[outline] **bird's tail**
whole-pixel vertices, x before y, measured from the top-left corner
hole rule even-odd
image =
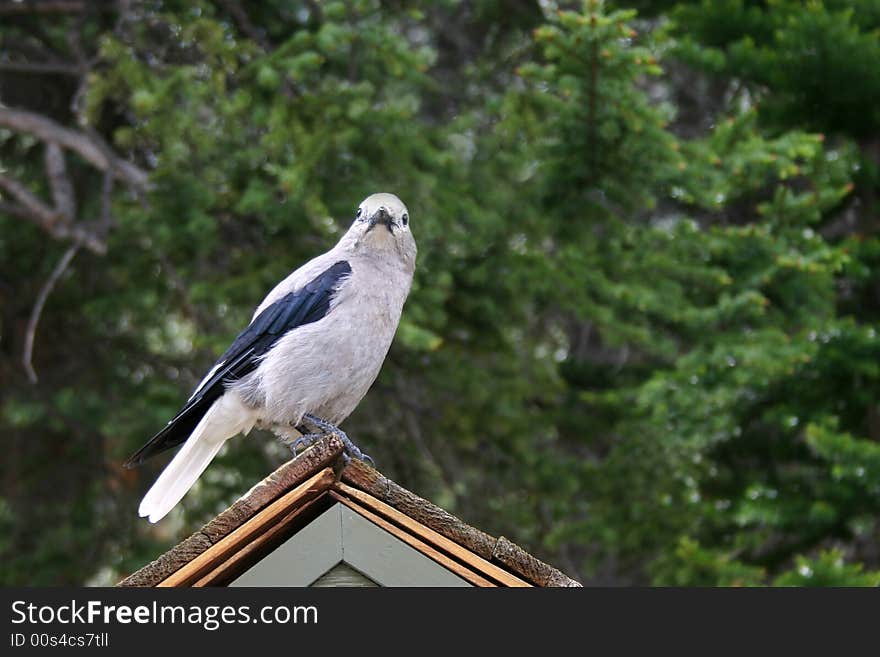
[[[196,481],[226,441],[241,432],[247,433],[253,426],[254,420],[250,411],[243,406],[235,395],[225,394],[211,406],[184,444],[144,497],[139,507],[139,515],[154,523],[164,517],[183,497]]]

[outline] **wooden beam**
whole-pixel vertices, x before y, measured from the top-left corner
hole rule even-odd
[[[495,583],[475,572],[425,543],[416,537],[357,503],[347,496],[331,489],[330,495],[335,499],[405,543],[477,587],[496,587]]]
[[[465,523],[445,510],[422,498],[397,484],[363,462],[353,459],[343,470],[341,480],[348,484],[369,494],[396,509],[421,524],[434,530],[459,545],[463,546],[487,560],[491,559],[496,542],[495,538]]]
[[[324,468],[334,467],[343,450],[343,444],[335,434],[331,434],[280,467],[244,495],[225,511],[220,514],[202,528],[201,532],[209,537],[212,543],[216,543],[252,518],[261,510]]]
[[[372,496],[420,524],[432,530],[490,562],[502,565],[510,572],[527,580],[531,585],[546,586],[580,587],[582,585],[552,566],[541,561],[503,537],[495,538],[471,526],[439,507],[400,486],[363,462],[353,459],[343,470],[341,476],[342,481]]]
[[[332,468],[325,468],[308,480],[265,508],[244,524],[205,551],[156,586],[163,587],[181,587],[190,586],[219,565],[223,561],[233,555],[272,527],[276,521],[286,516],[294,507],[298,507],[312,500],[331,487],[336,478]]]
[[[335,467],[344,447],[336,434],[331,434],[280,467],[249,490],[229,507],[184,541],[122,580],[117,586],[153,587],[244,524],[273,502],[324,468]]]
[[[512,587],[529,587],[531,584],[485,559],[464,547],[447,538],[430,528],[416,521],[394,508],[369,494],[338,481],[334,487],[338,491],[351,498],[368,508],[416,535],[427,543],[447,553],[488,577],[505,586]]]
[[[195,587],[202,587],[228,584],[255,563],[262,556],[276,547],[275,543],[280,543],[290,531],[293,524],[299,525],[306,524],[298,521],[304,520],[310,522],[309,516],[316,516],[315,507],[325,507],[319,503],[326,497],[328,493],[324,492],[313,500],[295,508],[288,513],[279,521],[255,539],[243,545],[240,550],[221,562],[212,570],[191,585]]]

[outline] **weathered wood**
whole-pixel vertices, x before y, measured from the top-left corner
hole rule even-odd
[[[326,508],[312,520],[285,538],[269,552],[261,556],[259,562],[250,565],[246,569],[227,584],[235,587],[259,587],[263,586],[306,587],[334,566],[343,560],[343,544],[341,540],[341,505],[326,492],[321,498],[320,507]]]
[[[309,516],[308,522],[314,517],[313,508],[327,493],[323,493],[316,498],[294,508],[281,519],[253,540],[245,544],[236,552],[228,558],[223,560],[208,573],[192,584],[193,587],[200,587],[222,585],[231,581],[274,547],[274,543],[290,530],[290,526],[295,523],[301,525],[306,523],[298,522],[305,516]]]
[[[381,500],[385,500],[391,481],[385,477],[379,472],[362,461],[356,460],[351,460],[342,471],[341,479],[368,493]]]
[[[538,559],[501,535],[497,541],[493,556],[495,560],[520,574],[530,581],[542,587],[580,587],[581,584],[573,580],[551,566]]]
[[[296,486],[319,470],[327,467],[342,454],[343,446],[337,435],[330,435],[282,466],[255,486],[226,510],[204,526],[201,530],[214,544],[229,534],[282,494]]]
[[[335,506],[339,512],[343,561],[365,574],[381,585],[387,587],[409,587],[416,586],[439,587],[472,587],[473,584],[370,520],[361,513],[338,501]]]
[[[474,552],[487,561],[492,558],[496,540],[487,534],[470,526],[446,511],[389,480],[363,462],[352,460],[342,472],[342,480],[347,483],[370,494],[418,522]]]
[[[337,436],[330,435],[256,485],[229,508],[184,541],[120,582],[120,586],[208,585],[227,581],[231,573],[256,552],[264,548],[289,525],[308,515],[299,513],[298,509],[307,508],[314,499],[333,484],[332,466],[339,465],[343,447]],[[504,537],[497,539],[465,523],[451,514],[396,484],[362,462],[353,460],[342,470],[341,477],[345,484],[338,484],[339,494],[364,511],[455,564],[465,564],[471,575],[485,579],[489,584],[516,585],[515,581],[543,586],[581,586],[554,568],[544,563]],[[318,477],[324,487],[296,500],[289,497],[309,477]],[[274,512],[265,516],[259,515],[270,509]],[[262,533],[274,532],[261,540]],[[486,569],[486,562],[494,569]]]
[[[334,488],[377,514],[411,532],[428,544],[448,554],[478,572],[502,585],[512,587],[530,587],[529,583],[501,568],[435,531],[369,494],[338,481]]]
[[[214,568],[222,561],[241,549],[244,545],[253,540],[271,527],[273,523],[288,513],[292,508],[316,497],[328,489],[336,479],[332,468],[326,468],[272,503],[245,523],[200,554],[167,578],[158,583],[158,587],[170,587],[189,586]]]
[[[181,543],[121,581],[118,586],[154,586],[240,526],[280,496],[301,483],[317,471],[329,466],[341,456],[343,445],[337,436],[330,435],[279,468],[253,487],[227,509]]]
[[[582,586],[577,582],[568,577],[555,568],[539,560],[505,538],[497,539],[467,524],[441,508],[405,489],[362,462],[353,459],[342,472],[341,481],[370,494],[412,519],[471,551],[486,560],[495,562],[532,583],[541,586]]]
[[[169,576],[211,546],[210,540],[202,534],[197,532],[186,539],[153,561],[127,577],[117,584],[121,587],[150,587]]]
[[[423,541],[357,503],[347,496],[331,490],[330,495],[335,499],[351,509],[363,517],[391,534],[411,547],[472,584],[481,587],[493,587],[498,585],[435,549]]]

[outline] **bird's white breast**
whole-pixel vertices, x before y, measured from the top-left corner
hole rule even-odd
[[[394,336],[411,282],[411,273],[390,270],[388,265],[367,259],[351,258],[352,273],[340,286],[332,301],[328,314],[320,320],[294,329],[280,339],[264,358],[249,382],[242,382],[248,390],[247,394],[258,406],[262,422],[266,424],[299,423],[304,414],[310,413],[334,424],[342,422],[356,407],[377,377]]]

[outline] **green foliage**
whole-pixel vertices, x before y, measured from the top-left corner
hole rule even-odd
[[[535,265],[547,287],[535,287],[541,304],[553,309],[564,354],[561,371],[571,392],[556,425],[566,438],[599,459],[581,466],[583,522],[566,533],[594,544],[594,567],[600,571],[609,561],[645,564],[657,582],[714,584],[757,583],[791,558],[791,552],[830,537],[850,536],[868,542],[876,527],[865,520],[879,508],[867,489],[847,493],[839,481],[840,464],[818,463],[804,443],[804,426],[846,413],[858,428],[877,400],[873,328],[862,328],[854,318],[838,316],[839,280],[852,263],[848,245],[823,239],[819,227],[852,191],[859,157],[847,143],[827,151],[823,136],[795,130],[769,136],[762,131],[757,108],[731,109],[706,136],[680,140],[668,126],[668,106],[650,102],[648,76],[658,75],[659,31],[639,46],[620,37],[631,37],[627,12],[601,13],[598,3],[589,4],[583,15],[563,11],[553,25],[535,31],[547,62],[520,67],[531,87],[513,93],[510,133],[521,145],[526,161],[539,161],[517,203],[531,190],[535,209],[551,224],[545,237],[535,236]],[[854,463],[870,462],[872,440],[851,440]],[[584,356],[584,323],[606,354]],[[854,390],[857,380],[869,388],[863,396]],[[610,161],[622,153],[627,166]]]
[[[681,586],[752,586],[761,584],[766,576],[763,569],[747,565],[735,559],[731,554],[704,548],[692,539],[682,537],[675,549],[660,557],[654,565],[655,581],[658,585]]]
[[[778,586],[870,586],[875,587],[880,585],[880,571],[870,572],[863,572],[862,564],[846,564],[841,550],[831,550],[822,553],[814,559],[810,559],[800,556],[796,560],[796,567],[791,571],[785,573],[775,580],[774,584]]]
[[[793,123],[814,130],[869,136],[873,134],[880,118],[880,79],[875,64],[880,56],[880,10],[874,0],[834,0],[802,2],[797,0],[785,0],[768,3],[755,3],[744,0],[703,0],[699,3],[683,3],[676,15],[684,36],[681,48],[686,59],[706,66],[716,72],[742,78],[752,85],[768,88],[769,92],[761,103],[762,112],[776,125],[787,127]]]
[[[163,463],[128,473],[117,465],[170,417],[276,280],[338,239],[362,196],[380,189],[398,192],[410,208],[420,252],[416,280],[384,372],[346,427],[391,477],[489,532],[508,536],[585,582],[678,585],[877,585],[880,581],[880,338],[877,115],[880,2],[795,2],[637,2],[584,2],[581,8],[544,14],[538,3],[389,3],[377,1],[241,3],[247,24],[218,2],[140,4],[121,20],[89,14],[81,26],[96,62],[84,83],[80,119],[151,174],[152,190],[141,200],[116,187],[107,256],[81,253],[48,300],[34,350],[40,385],[27,384],[19,366],[23,330],[33,299],[65,247],[0,207],[2,344],[0,425],[9,445],[0,493],[0,581],[11,584],[110,583],[190,533],[286,457],[267,435],[234,441],[167,521],[154,528],[135,518],[136,503]],[[0,131],[1,168],[47,198],[41,147],[32,137]],[[36,87],[21,84],[21,105],[75,125],[68,109],[73,93],[49,77]],[[25,19],[0,27],[0,39],[40,38],[65,53],[71,24],[60,19],[39,32]],[[98,214],[103,181],[84,162],[68,157],[83,208]],[[64,96],[59,111],[46,88]]]

